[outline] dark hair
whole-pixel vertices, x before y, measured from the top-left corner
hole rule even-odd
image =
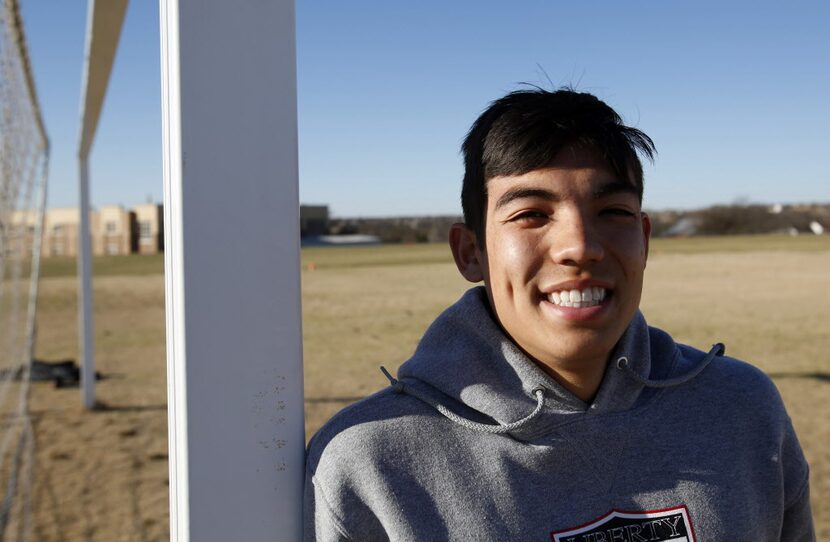
[[[643,184],[643,172],[637,151],[652,160],[656,151],[653,141],[642,131],[624,125],[619,115],[609,106],[591,94],[565,89],[550,91],[536,88],[531,90],[514,91],[495,101],[480,115],[468,133],[462,146],[465,163],[465,172],[462,191],[462,206],[466,226],[475,232],[481,243],[483,239],[487,200],[487,180],[497,176],[520,175],[549,165],[559,151],[565,147],[575,145],[594,149],[621,179],[630,182],[642,202]]]

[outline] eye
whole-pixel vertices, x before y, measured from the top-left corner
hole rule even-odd
[[[633,217],[637,216],[637,213],[631,209],[618,207],[612,207],[601,210],[601,215],[616,217]]]
[[[533,210],[526,210],[528,211],[523,211],[512,216],[508,221],[523,224],[531,224],[540,223],[548,220],[548,215],[544,212]]]

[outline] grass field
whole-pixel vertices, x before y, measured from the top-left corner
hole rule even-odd
[[[162,258],[136,256],[95,260],[96,348],[98,369],[107,377],[98,384],[98,396],[104,408],[94,412],[82,411],[78,389],[56,389],[44,384],[34,385],[32,404],[37,442],[37,482],[34,490],[36,541],[167,541],[167,455]],[[761,237],[657,240],[653,243],[642,306],[650,323],[669,330],[677,339],[702,348],[725,341],[728,354],[749,360],[771,374],[782,393],[812,468],[813,504],[819,539],[830,539],[830,355],[830,272],[830,237]],[[377,367],[383,364],[393,372],[412,352],[427,324],[466,289],[443,244],[354,248],[312,248],[302,252],[305,356],[306,428],[309,435],[341,407],[387,384]],[[41,289],[37,358],[51,360],[77,357],[74,260],[45,259]]]

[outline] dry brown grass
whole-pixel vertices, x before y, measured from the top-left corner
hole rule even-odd
[[[107,377],[97,385],[97,396],[102,408],[91,412],[82,410],[78,388],[55,389],[48,384],[34,384],[31,405],[37,442],[37,476],[34,490],[35,514],[34,539],[46,541],[144,541],[168,539],[168,491],[163,282],[161,275],[139,277],[120,276],[95,279],[97,368]],[[55,278],[42,280],[37,358],[51,360],[76,357],[77,338],[75,278]]]
[[[161,274],[148,273],[147,259],[140,262],[141,273],[128,273],[132,262],[125,259],[124,269],[111,266],[95,281],[97,366],[108,378],[98,384],[98,397],[107,407],[91,413],[80,409],[80,391],[37,384],[33,390],[32,407],[37,434],[36,541],[151,541],[167,539],[167,471],[166,398],[163,333],[163,286]],[[813,506],[820,539],[830,539],[830,452],[826,448],[830,430],[830,334],[827,327],[830,320],[830,239],[731,238],[655,243],[642,305],[649,321],[672,332],[679,339],[702,348],[722,340],[731,355],[750,360],[773,375],[785,399],[812,467]],[[303,287],[307,433],[315,431],[332,413],[349,403],[387,384],[377,368],[381,364],[393,371],[412,353],[422,332],[435,316],[466,289],[443,247],[415,246],[303,251]],[[68,265],[67,271],[56,271],[43,280],[37,354],[42,359],[77,357],[75,283]],[[306,270],[313,260],[316,271]]]

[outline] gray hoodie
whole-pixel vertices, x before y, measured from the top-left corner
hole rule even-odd
[[[649,326],[638,312],[614,350],[596,397],[590,405],[571,394],[526,357],[492,319],[483,288],[473,288],[430,326],[412,358],[401,367],[390,387],[341,411],[309,443],[306,478],[305,518],[306,540],[462,540],[584,542],[727,541],[814,540],[809,501],[808,468],[776,387],[761,371],[743,362],[723,356],[723,345],[716,345],[708,354],[674,342],[668,334]]]

